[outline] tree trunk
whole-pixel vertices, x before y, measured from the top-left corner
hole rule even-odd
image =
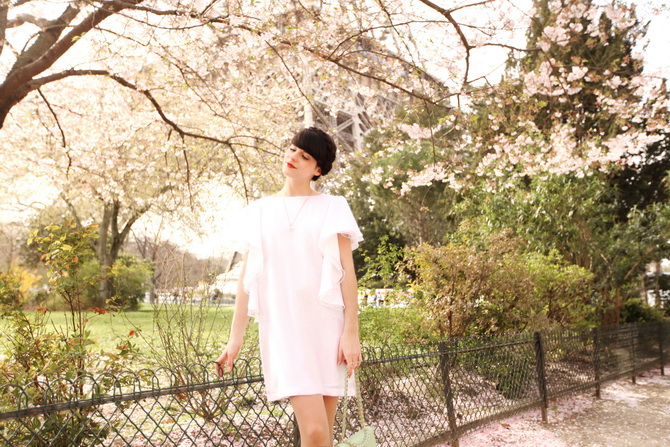
[[[105,203],[102,222],[99,228],[99,236],[96,249],[102,276],[102,279],[100,283],[97,306],[104,307],[114,295],[114,285],[113,278],[108,274],[115,263],[132,226],[137,220],[140,217],[149,210],[150,206],[146,206],[131,213],[121,231],[119,223],[121,204],[116,200],[111,203]]]
[[[99,227],[99,237],[97,243],[97,253],[102,279],[99,285],[98,299],[96,305],[98,307],[103,308],[107,302],[112,296],[112,281],[109,272],[113,264],[113,260],[111,260],[107,249],[110,223],[112,219],[112,207],[105,202],[102,221]]]

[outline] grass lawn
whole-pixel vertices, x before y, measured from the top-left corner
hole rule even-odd
[[[163,304],[156,307],[143,303],[137,311],[108,313],[101,315],[86,311],[87,325],[91,339],[96,343],[91,348],[91,353],[116,353],[118,346],[131,342],[139,353],[136,367],[158,360],[159,365],[172,353],[172,362],[185,361],[196,361],[190,354],[199,352],[198,361],[213,361],[225,346],[228,336],[233,313],[233,307],[180,304]],[[364,346],[372,346],[430,340],[435,336],[426,324],[421,312],[413,308],[375,308],[367,307],[362,309],[359,316],[361,340]],[[257,354],[258,326],[252,321],[245,337],[245,355]],[[52,311],[48,313],[49,325],[63,331],[72,323],[67,321],[67,312]],[[1,330],[4,323],[0,322]]]
[[[125,342],[129,339],[143,351],[147,351],[152,344],[156,349],[159,345],[160,332],[155,321],[158,314],[151,304],[142,303],[138,311],[116,312],[101,315],[90,312],[85,312],[85,318],[88,318],[87,328],[90,332],[91,338],[96,344],[92,347],[94,351],[113,352],[121,341]],[[203,307],[203,327],[216,330],[221,339],[221,347],[227,338],[229,327],[233,312],[233,307]],[[172,326],[177,330],[177,320],[187,321],[189,316],[195,316],[200,308],[196,306],[179,306],[181,312],[173,312],[178,306],[163,305],[159,318],[161,318],[167,331]],[[51,311],[48,315],[48,325],[62,331],[66,329],[67,325],[72,325],[66,312],[58,311]],[[134,335],[130,336],[132,330]],[[0,322],[0,327],[4,326]]]

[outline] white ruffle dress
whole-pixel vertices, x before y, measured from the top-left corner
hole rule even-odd
[[[248,253],[246,273],[242,283],[249,296],[248,314],[258,321],[262,365],[268,401],[272,401],[296,395],[312,395],[343,396],[346,366],[337,364],[338,343],[344,328],[344,305],[340,285],[344,276],[339,254],[338,233],[349,238],[353,250],[363,238],[349,206],[343,197],[321,194],[312,196],[284,197],[272,196],[259,199],[246,207],[240,223],[238,252]]]

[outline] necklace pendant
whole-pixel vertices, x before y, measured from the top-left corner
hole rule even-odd
[[[294,232],[294,227],[293,226],[289,226],[288,230],[292,232],[293,230]]]

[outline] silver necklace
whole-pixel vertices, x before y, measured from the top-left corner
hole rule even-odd
[[[286,204],[286,198],[282,201],[284,205],[284,207],[289,225],[289,231],[294,231],[294,224],[300,214],[306,203],[311,196],[311,195],[306,197],[297,213],[293,219],[294,220],[291,220]]]

